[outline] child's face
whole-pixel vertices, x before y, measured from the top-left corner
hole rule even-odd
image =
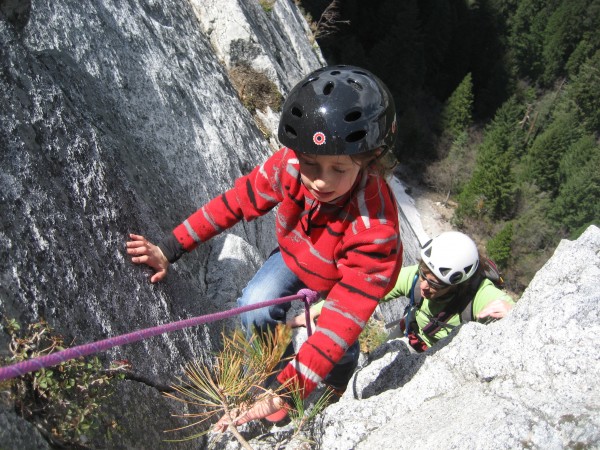
[[[325,202],[330,202],[345,194],[352,188],[361,169],[361,166],[352,160],[349,156],[345,155],[336,156],[332,155],[309,155],[297,153],[300,164],[301,179],[304,185],[318,201]]]

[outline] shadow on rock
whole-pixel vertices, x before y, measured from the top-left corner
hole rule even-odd
[[[410,351],[406,343],[400,339],[394,339],[378,347],[370,356],[367,364],[357,370],[350,383],[350,388],[355,399],[365,399],[391,389],[399,388],[408,382],[420,368],[424,361],[426,354],[415,354]]]
[[[377,348],[369,357],[366,363],[359,368],[350,382],[353,398],[358,399],[365,399],[388,390],[400,388],[410,381],[424,363],[426,358],[436,353],[449,344],[456,335],[460,327],[457,327],[448,337],[438,343],[432,348],[423,353],[414,353],[407,342],[401,338],[391,339]]]
[[[31,0],[3,0],[0,4],[0,18],[4,18],[18,30],[22,30],[27,24],[30,18],[31,6]]]

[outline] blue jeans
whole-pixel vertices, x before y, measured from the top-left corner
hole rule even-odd
[[[242,291],[242,296],[236,300],[239,306],[246,306],[268,300],[297,294],[299,290],[307,287],[300,280],[287,266],[283,260],[280,252],[275,250]],[[290,302],[246,312],[241,315],[242,325],[248,337],[253,329],[266,331],[266,327],[274,327],[277,323],[286,323],[286,315],[291,306]],[[356,367],[360,353],[358,340],[348,349],[346,353],[326,378],[325,382],[338,389],[344,389]],[[292,354],[293,350],[292,345],[285,354]]]
[[[279,250],[272,254],[249,282],[242,292],[241,297],[237,299],[238,306],[245,306],[255,304],[267,300],[294,295],[301,289],[306,287],[286,265]],[[248,336],[254,327],[258,330],[262,330],[268,326],[273,327],[279,323],[285,323],[287,311],[291,308],[291,302],[249,311],[241,315],[242,325]]]

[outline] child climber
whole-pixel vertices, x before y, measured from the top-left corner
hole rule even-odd
[[[396,117],[393,99],[388,89],[376,76],[361,68],[349,66],[330,66],[314,71],[293,88],[284,104],[278,134],[283,147],[249,174],[238,179],[232,189],[213,199],[189,217],[157,246],[139,235],[131,234],[126,248],[135,264],[146,264],[155,270],[150,282],[157,282],[165,277],[169,266],[185,253],[244,219],[248,221],[265,214],[276,206],[276,231],[278,246],[244,289],[237,303],[242,306],[297,293],[302,288],[314,289],[326,300],[315,332],[300,348],[294,359],[277,375],[277,382],[286,387],[296,386],[305,398],[331,371],[355,342],[378,303],[393,286],[401,267],[402,255],[396,200],[384,177],[382,157],[393,148],[396,132]],[[252,310],[241,317],[246,331],[285,322],[290,305]],[[285,396],[275,396],[256,404],[236,421],[237,425],[267,416],[284,418],[287,404]],[[215,426],[216,431],[225,431],[230,421],[224,416]]]

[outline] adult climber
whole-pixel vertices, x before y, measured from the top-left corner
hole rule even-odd
[[[415,265],[403,267],[392,290],[386,295],[383,301],[388,301],[401,297],[409,297],[410,301],[399,324],[403,335],[408,341],[411,348],[418,352],[424,351],[449,335],[453,329],[462,323],[470,321],[485,323],[503,318],[513,307],[515,303],[511,297],[496,285],[490,274],[495,273],[495,267],[491,261],[481,256],[474,241],[462,232],[451,231],[443,233],[424,244],[421,250],[421,261]],[[292,326],[303,326],[305,322],[303,316],[298,316],[287,322]],[[311,307],[311,320],[316,319],[319,315],[320,303]]]

